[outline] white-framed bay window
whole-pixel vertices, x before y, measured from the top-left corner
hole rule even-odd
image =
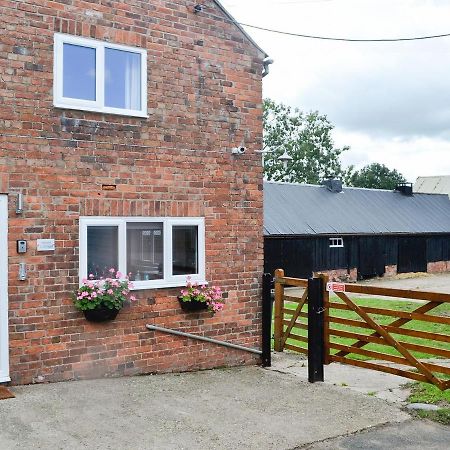
[[[147,117],[147,53],[145,49],[114,44],[97,40],[59,33],[54,34],[54,106],[64,108],[133,116],[142,117]]]
[[[79,226],[79,272],[80,281],[92,274],[94,279],[109,276],[109,269],[113,268],[130,277],[135,289],[144,289],[183,286],[188,276],[194,281],[205,282],[205,226],[203,217],[162,217],[80,217]]]

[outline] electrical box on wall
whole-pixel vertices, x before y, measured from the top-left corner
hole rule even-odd
[[[17,245],[17,253],[26,253],[27,249],[27,241],[25,240],[18,240],[16,241]]]

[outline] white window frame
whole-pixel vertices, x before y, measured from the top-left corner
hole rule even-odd
[[[54,69],[53,102],[54,106],[60,108],[81,110],[106,113],[120,115],[140,117],[148,117],[147,112],[147,51],[144,49],[109,43],[93,39],[80,37],[61,33],[54,33]],[[104,105],[105,52],[105,48],[120,50],[141,55],[141,110],[136,110],[108,107]],[[70,44],[85,47],[96,49],[96,101],[70,98],[63,96],[63,48],[64,44]]]
[[[203,217],[126,217],[102,217],[82,216],[79,221],[79,283],[82,284],[82,279],[87,277],[87,226],[118,226],[118,269],[122,274],[127,274],[127,233],[126,224],[131,222],[138,223],[163,223],[163,246],[164,278],[160,280],[147,280],[133,281],[133,290],[150,289],[185,286],[187,276],[189,276],[193,282],[205,283],[205,221]],[[172,227],[177,225],[198,226],[198,274],[187,275],[173,275],[172,258],[173,251],[172,246]]]
[[[343,238],[341,237],[332,237],[334,238],[329,238],[329,247],[332,248],[343,248],[344,246]]]

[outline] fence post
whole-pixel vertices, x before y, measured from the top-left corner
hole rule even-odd
[[[276,269],[275,272],[275,299],[274,322],[274,350],[279,352],[283,352],[283,347],[281,343],[282,338],[283,326],[283,315],[282,308],[283,310],[284,285],[276,279],[284,277],[284,269]]]
[[[324,364],[329,365],[331,361],[330,358],[330,346],[329,348],[330,340],[330,336],[329,332],[330,328],[329,317],[329,293],[327,290],[327,284],[329,280],[329,275],[321,273],[319,276],[322,280],[323,300],[323,322],[324,330],[323,335],[324,357]]]
[[[312,383],[319,381],[324,381],[324,333],[323,282],[322,278],[310,278],[308,281],[308,381]]]
[[[262,291],[262,364],[263,367],[271,367],[271,344],[272,322],[272,306],[271,285],[273,277],[270,273],[263,274]]]

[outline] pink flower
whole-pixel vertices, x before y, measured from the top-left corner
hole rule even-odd
[[[119,271],[116,272],[116,277],[117,279],[121,279],[123,276],[123,274]]]
[[[113,295],[114,293],[115,292],[111,289],[108,289],[107,292],[109,295]]]
[[[87,278],[83,278],[82,281],[83,285],[84,284],[87,282]]]
[[[130,301],[136,301],[136,297],[132,295],[130,297]]]
[[[94,278],[94,276],[91,272],[91,274],[89,274],[89,278],[92,279]]]
[[[109,273],[113,274],[115,271],[115,269],[114,268],[110,268],[109,271]]]
[[[96,292],[92,292],[91,295],[92,298],[96,298],[97,297],[97,293]]]

